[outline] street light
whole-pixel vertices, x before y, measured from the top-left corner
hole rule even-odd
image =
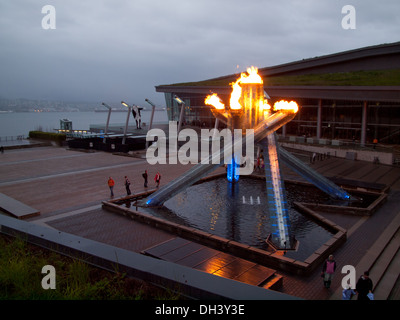
[[[152,129],[153,117],[154,117],[155,107],[156,107],[150,100],[146,98],[145,101],[151,105],[152,107],[152,111],[151,115],[150,122],[149,126],[148,131]],[[146,141],[146,149],[148,148],[149,142],[150,141]]]
[[[174,99],[180,104],[184,104],[184,101],[181,99],[176,95],[174,95]]]
[[[146,98],[145,101],[151,105],[152,107],[152,112],[150,120],[150,122],[148,130],[151,130],[153,121],[154,114],[155,108],[156,107],[150,100]]]
[[[174,95],[174,100],[179,104],[181,104],[181,107],[179,121],[177,133],[178,132],[179,134],[183,120],[184,109],[185,107],[185,102],[176,95]]]
[[[126,121],[124,132],[124,138],[123,136],[122,144],[125,144],[127,131],[128,127],[129,119],[132,107],[127,104],[126,102],[122,101],[121,100],[121,104],[128,108],[128,112],[127,116]]]
[[[109,111],[108,110],[108,114],[105,130],[103,141],[104,144],[106,141],[106,136],[108,132],[108,130],[110,118],[111,113],[112,109],[110,106],[103,102],[102,105],[106,107]]]

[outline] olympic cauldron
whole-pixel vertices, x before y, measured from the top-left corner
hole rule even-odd
[[[259,143],[267,152],[264,156],[266,181],[267,187],[268,209],[272,223],[273,231],[268,238],[269,243],[278,250],[285,249],[290,249],[294,247],[294,240],[290,233],[288,211],[285,196],[285,191],[280,173],[277,146],[274,132],[293,119],[298,111],[298,106],[296,102],[278,101],[271,107],[265,97],[263,86],[263,81],[259,75],[256,67],[247,68],[247,73],[242,73],[240,78],[235,82],[231,84],[233,89],[230,98],[229,107],[225,106],[216,94],[211,94],[206,98],[205,103],[212,106],[211,110],[216,119],[225,123],[231,131],[241,129],[244,140],[235,140],[232,144],[210,155],[208,162],[199,163],[183,175],[168,184],[145,199],[145,206],[160,206],[166,201],[221,166],[220,160],[222,154],[228,154],[232,156],[227,166],[227,175],[228,183],[238,183],[239,176],[244,173],[242,168],[243,160],[240,154],[231,151],[241,149],[243,144]],[[251,173],[254,167],[251,162]],[[248,134],[250,128],[251,134]]]

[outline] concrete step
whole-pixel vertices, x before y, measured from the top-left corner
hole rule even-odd
[[[0,193],[0,211],[4,212],[16,218],[20,219],[24,219],[36,216],[40,214],[40,211],[29,206],[21,202],[2,193]]]
[[[398,282],[395,274],[399,275],[398,260],[398,253],[400,246],[400,211],[398,213],[391,223],[385,229],[374,244],[368,249],[364,256],[356,266],[357,279],[365,270],[369,270],[374,287],[373,289],[376,300],[386,300],[389,296]],[[340,295],[339,289],[332,297]]]
[[[400,251],[399,248],[392,258],[390,263],[382,276],[381,276],[380,280],[375,287],[373,291],[375,296],[375,300],[387,300],[396,284],[400,271]]]
[[[388,298],[388,300],[400,300],[400,275],[399,275],[395,284]]]
[[[273,290],[278,290],[282,288],[283,284],[283,276],[276,273],[265,282],[261,285],[260,286],[266,289]]]
[[[377,286],[374,291],[375,300],[388,300],[391,294],[397,283],[397,279],[399,278],[400,268],[400,250],[398,250],[396,254],[381,280]]]
[[[370,277],[374,282],[374,287],[378,287],[387,270],[391,264],[398,251],[400,247],[400,230],[399,228],[390,241],[388,242],[383,251],[379,256],[370,270]],[[397,278],[393,280],[396,281]],[[392,285],[395,283],[393,281]]]
[[[373,266],[375,265],[381,254],[386,248],[391,241],[394,236],[398,232],[400,224],[400,211],[390,224],[384,231],[382,234],[372,246],[367,251],[363,258],[359,262],[356,267],[357,273],[357,277],[362,274],[365,270],[372,270]],[[375,282],[380,281],[377,279],[375,279]]]

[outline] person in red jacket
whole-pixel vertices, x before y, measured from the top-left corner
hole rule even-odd
[[[113,190],[115,183],[115,181],[111,178],[113,177],[109,177],[108,181],[108,185],[110,189],[111,193],[111,197],[115,196],[114,195]]]
[[[155,176],[154,180],[156,183],[156,187],[158,188],[160,183],[161,177],[161,176],[158,171],[157,174]]]

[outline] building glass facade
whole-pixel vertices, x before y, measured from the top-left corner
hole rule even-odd
[[[285,129],[285,135],[290,135],[331,139],[361,141],[364,101],[310,99],[304,98],[298,99],[294,98],[290,99],[283,97],[275,97],[269,101],[271,104],[282,99],[289,100],[294,100],[299,104],[300,109],[294,120],[287,124],[285,128],[278,131],[281,135]],[[375,138],[381,143],[396,144],[400,144],[400,103],[392,102],[375,101],[373,102],[367,102],[366,117],[366,131],[365,142],[371,144]],[[179,121],[181,106],[172,98],[176,94],[185,102],[184,115],[184,125],[213,128],[215,124],[215,119],[210,110],[210,106],[204,104],[206,94],[188,93],[172,93],[166,92],[165,96],[167,107],[167,111],[169,120]],[[229,104],[229,95],[218,94],[225,104]],[[318,113],[319,107],[321,111],[320,136],[318,137]],[[218,128],[223,128],[224,124],[220,124]]]
[[[183,120],[183,124],[186,125],[202,127],[214,127],[215,123],[215,118],[212,114],[210,110],[210,106],[205,105],[204,102],[206,95],[200,94],[186,94],[177,92],[179,93],[165,93],[165,97],[167,109],[167,113],[169,121],[179,121],[181,108],[181,105],[173,98],[175,94],[179,96],[185,103]]]

